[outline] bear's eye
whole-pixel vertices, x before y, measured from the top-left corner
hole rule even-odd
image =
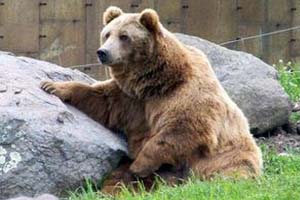
[[[105,34],[105,39],[108,39],[110,36],[110,32],[109,32]]]
[[[123,34],[124,35],[120,35],[119,37],[121,41],[128,41],[129,39],[129,37],[128,36]]]

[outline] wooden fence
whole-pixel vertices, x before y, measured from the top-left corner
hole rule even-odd
[[[169,30],[198,36],[218,43],[247,36],[254,35],[300,25],[300,0],[295,0],[0,0],[0,50],[11,51],[19,55],[24,55],[49,61],[65,66],[70,66],[97,62],[96,50],[99,46],[99,32],[102,27],[102,14],[109,5],[117,5],[127,12],[138,12],[147,7],[156,9],[160,16],[163,23]],[[249,52],[272,64],[279,59],[300,61],[300,30],[295,30],[288,32],[274,35],[242,42],[235,43],[227,45],[228,48]],[[104,69],[85,67],[84,71],[98,79],[105,79]]]

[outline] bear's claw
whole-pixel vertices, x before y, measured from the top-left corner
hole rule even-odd
[[[41,88],[42,89],[47,92],[53,94],[53,90],[56,90],[54,86],[53,87],[53,82],[47,81],[43,81],[40,86]]]
[[[70,99],[70,93],[67,88],[63,85],[63,83],[54,82],[50,81],[44,81],[40,84],[40,88],[46,92],[50,94],[54,95],[58,97],[63,101],[66,101]]]

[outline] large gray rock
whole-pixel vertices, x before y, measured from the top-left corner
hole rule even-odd
[[[0,200],[20,196],[35,196],[44,193],[50,193],[59,195],[65,191],[79,187],[88,178],[99,180],[115,166],[126,149],[125,142],[114,134],[109,131],[74,108],[62,103],[57,97],[47,94],[38,87],[42,80],[64,81],[75,80],[90,83],[95,81],[80,72],[62,68],[49,63],[23,57],[16,57],[0,51],[0,196]]]
[[[243,52],[233,51],[199,38],[182,34],[176,34],[177,38],[184,43],[195,47],[203,51],[208,57],[219,80],[229,95],[238,105],[242,109],[249,121],[252,134],[259,134],[270,130],[287,123],[291,109],[291,104],[287,96],[280,85],[277,79],[277,71],[272,67],[252,55]]]
[[[58,198],[52,195],[48,194],[44,194],[42,195],[41,195],[35,198],[25,197],[24,196],[10,199],[8,200],[59,200]]]

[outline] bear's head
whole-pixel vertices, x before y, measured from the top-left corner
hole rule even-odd
[[[156,42],[157,37],[162,36],[162,28],[157,13],[151,9],[146,9],[140,13],[125,13],[118,7],[111,6],[103,13],[103,21],[104,27],[101,33],[101,46],[97,52],[99,59],[101,63],[112,67],[123,66],[130,66],[137,63],[140,64],[145,63],[147,59],[151,59]]]

